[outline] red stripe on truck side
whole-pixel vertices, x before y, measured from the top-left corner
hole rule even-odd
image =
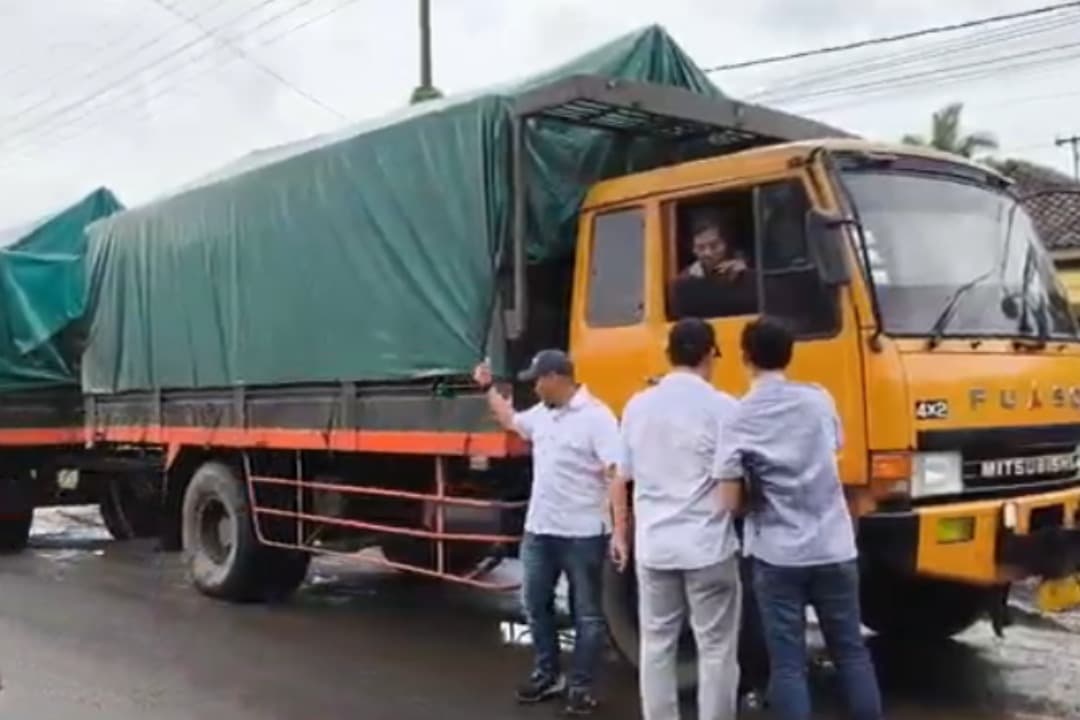
[[[136,427],[116,426],[98,429],[93,434],[94,442],[117,442],[139,444],[298,450],[325,450],[397,454],[508,457],[528,454],[528,446],[516,437],[505,433],[470,433],[427,431],[390,431],[336,430],[324,431],[301,429],[264,428],[241,429],[237,428],[167,427],[155,426]]]

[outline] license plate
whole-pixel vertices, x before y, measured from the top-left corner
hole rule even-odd
[[[1074,575],[1063,578],[1043,580],[1039,585],[1036,596],[1038,608],[1045,612],[1060,612],[1080,606],[1080,576]]]

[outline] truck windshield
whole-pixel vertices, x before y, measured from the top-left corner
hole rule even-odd
[[[910,335],[1076,338],[1078,332],[1065,294],[1029,214],[1010,195],[990,187],[938,175],[876,170],[846,170],[842,175],[858,211],[866,239],[868,268],[874,283],[885,332]]]

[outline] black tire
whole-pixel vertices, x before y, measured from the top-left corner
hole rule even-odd
[[[185,558],[192,581],[198,590],[209,596],[236,602],[249,602],[279,598],[287,595],[303,583],[310,557],[305,553],[262,546],[255,534],[251,509],[245,485],[237,471],[222,462],[208,462],[197,470],[185,492],[182,513],[182,533]]]
[[[636,576],[631,568],[620,574],[610,561],[605,564],[603,582],[603,607],[612,643],[626,661],[636,669],[639,667],[640,643]],[[749,561],[742,560],[739,568],[743,583],[743,610],[739,638],[740,692],[764,690],[768,677],[768,660],[752,589],[749,583]],[[697,684],[697,661],[691,634],[688,627],[680,642],[676,674],[678,686],[681,691],[694,689]]]
[[[20,552],[26,548],[28,544],[33,517],[33,507],[6,512],[0,518],[0,553],[12,554]]]
[[[146,482],[141,478],[114,478],[106,481],[99,507],[105,526],[114,539],[120,541],[154,537],[158,534],[160,497],[149,489],[135,484]]]
[[[631,565],[621,574],[610,560],[605,563],[602,590],[602,604],[609,634],[613,645],[622,657],[635,669],[640,668],[640,631],[638,609],[637,578]],[[696,657],[686,649],[693,646],[682,639],[680,644],[677,668],[677,682],[680,690],[692,689],[697,683],[697,670]]]
[[[0,479],[0,553],[19,553],[27,547],[34,513],[34,487],[32,479],[24,474]]]
[[[298,589],[306,579],[312,555],[305,553],[273,548],[263,548],[264,551],[273,551],[273,556],[264,564],[265,572],[260,599],[268,601],[273,601],[285,599]]]
[[[946,640],[966,630],[987,613],[991,591],[984,588],[945,581],[868,572],[864,572],[861,582],[862,623],[888,641],[906,644],[919,644]]]

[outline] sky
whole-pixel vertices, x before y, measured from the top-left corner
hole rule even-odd
[[[100,185],[109,186],[130,206],[150,201],[254,149],[290,142],[402,107],[417,83],[418,3],[405,0],[0,0],[0,228],[25,222],[69,204]],[[809,115],[868,137],[893,141],[908,132],[928,132],[931,113],[949,102],[965,102],[964,128],[994,133],[1000,145],[999,155],[1027,159],[1072,172],[1069,149],[1055,146],[1057,136],[1080,134],[1080,7],[1031,20],[1024,35],[1013,25],[994,26],[912,42],[710,75],[723,92]],[[701,0],[432,0],[435,85],[452,94],[540,71],[624,33],[654,23],[664,26],[700,66],[707,67],[1038,7],[1053,0],[758,0],[740,3]],[[942,83],[942,67],[960,77]]]

